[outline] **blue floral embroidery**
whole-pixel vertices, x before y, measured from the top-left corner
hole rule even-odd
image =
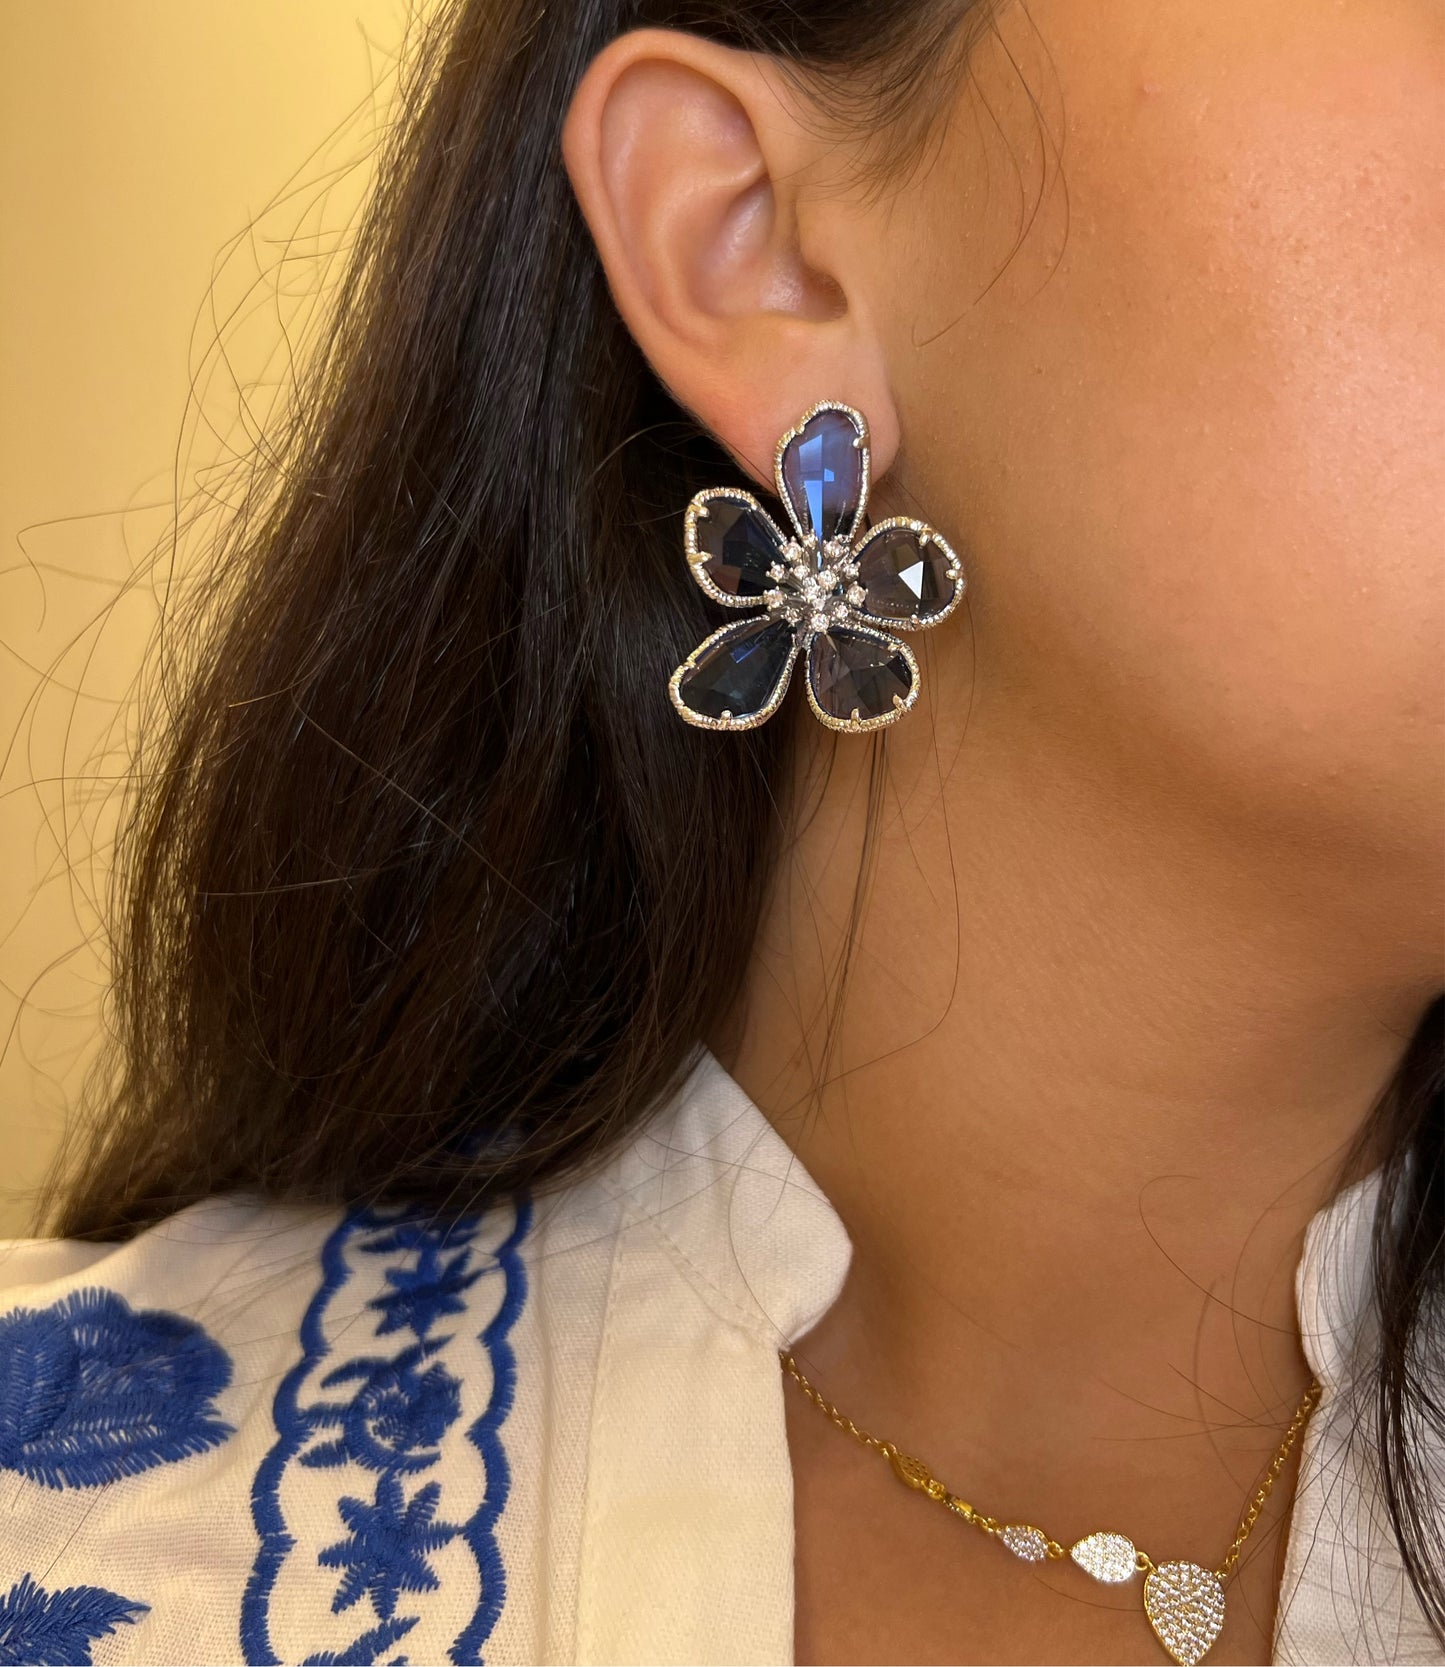
[[[76,1290],[43,1310],[17,1308],[0,1317],[0,1465],[51,1488],[96,1486],[213,1448],[235,1432],[220,1416],[211,1400],[230,1384],[231,1357],[196,1322],[166,1310],[134,1310],[120,1294],[100,1286]]]
[[[466,1311],[463,1295],[481,1276],[482,1268],[472,1266],[472,1252],[465,1245],[443,1262],[444,1237],[426,1224],[405,1223],[362,1247],[369,1255],[411,1250],[419,1252],[415,1265],[386,1268],[386,1282],[394,1289],[372,1300],[368,1306],[379,1310],[386,1316],[376,1332],[381,1336],[406,1327],[423,1340],[444,1317]]]
[[[435,1445],[460,1414],[459,1385],[443,1367],[435,1364],[422,1373],[417,1368],[428,1347],[419,1343],[392,1360],[368,1358],[352,1362],[321,1379],[323,1388],[359,1380],[361,1385],[349,1401],[323,1404],[312,1409],[313,1427],[341,1426],[341,1436],[304,1452],[299,1462],[310,1467],[332,1467],[351,1459],[375,1471],[416,1471],[430,1467],[439,1457]]]
[[[302,1667],[372,1667],[381,1651],[388,1648],[418,1624],[415,1616],[398,1621],[386,1621],[364,1633],[343,1650],[317,1652],[306,1657]],[[394,1657],[390,1667],[407,1667],[407,1656]]]
[[[516,1248],[531,1220],[530,1201],[519,1206],[518,1222],[513,1234],[498,1253],[498,1259],[516,1270],[515,1282],[509,1272],[508,1296],[481,1336],[493,1362],[494,1380],[488,1407],[467,1433],[484,1458],[488,1482],[485,1498],[464,1532],[482,1572],[481,1600],[469,1626],[463,1630],[452,1651],[452,1660],[457,1664],[481,1662],[480,1648],[489,1636],[505,1605],[506,1573],[494,1529],[508,1499],[511,1476],[510,1466],[499,1431],[512,1405],[516,1388],[516,1357],[508,1336],[525,1297],[525,1271]]]
[[[374,1505],[349,1496],[338,1501],[341,1515],[353,1532],[350,1538],[324,1549],[317,1558],[321,1565],[342,1567],[347,1570],[332,1604],[333,1611],[340,1612],[368,1592],[380,1617],[392,1619],[401,1592],[436,1590],[439,1584],[426,1556],[462,1532],[459,1526],[432,1522],[440,1495],[440,1484],[430,1481],[406,1504],[399,1475],[389,1472],[380,1480]]]
[[[28,1573],[0,1599],[0,1667],[92,1667],[91,1645],[95,1639],[112,1633],[119,1624],[132,1623],[150,1607],[96,1586],[78,1586],[47,1593]]]
[[[527,1282],[519,1248],[531,1223],[531,1203],[523,1196],[511,1207],[438,1225],[413,1208],[352,1209],[336,1227],[322,1250],[323,1280],[301,1324],[302,1356],[278,1390],[274,1407],[278,1439],[257,1473],[251,1498],[261,1544],[242,1605],[241,1642],[246,1662],[372,1663],[419,1625],[408,1645],[459,1664],[477,1662],[504,1604],[506,1578],[494,1531],[510,1488],[510,1470],[499,1434],[515,1392],[515,1356],[508,1337],[525,1300]],[[272,1597],[284,1577],[287,1617],[307,1615],[306,1568],[343,1571],[325,1593],[332,1615],[367,1601],[375,1619],[356,1636],[340,1644],[275,1636]],[[431,1556],[456,1541],[470,1549],[480,1593],[457,1634],[455,1593],[426,1603],[442,1586]],[[328,1498],[314,1493],[321,1475],[341,1471],[358,1480],[357,1467],[377,1478],[370,1498],[340,1488]],[[318,1511],[333,1512],[346,1537],[300,1545],[302,1530],[313,1535]],[[479,1335],[445,1323],[474,1306],[493,1315]],[[343,1313],[336,1297],[350,1282],[377,1293]],[[468,1427],[462,1423],[466,1386],[483,1405]]]

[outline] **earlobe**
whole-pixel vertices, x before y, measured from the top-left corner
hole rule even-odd
[[[848,247],[850,204],[840,192],[807,192],[820,150],[817,123],[805,120],[770,60],[671,30],[638,30],[614,41],[593,61],[576,90],[563,130],[563,156],[621,316],[661,380],[732,451],[758,482],[769,484],[776,440],[800,412],[822,399],[841,399],[865,411],[873,430],[876,466],[885,467],[896,445],[896,425],[880,345],[867,327],[867,310],[848,294],[851,275],[833,254]]]

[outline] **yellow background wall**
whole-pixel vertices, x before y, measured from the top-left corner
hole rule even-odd
[[[144,560],[168,526],[178,489],[184,502],[219,478],[214,466],[241,449],[285,368],[285,331],[307,314],[366,184],[366,159],[385,113],[408,14],[407,0],[248,0],[233,6],[186,0],[43,0],[7,8],[0,66],[0,1236],[27,1231],[29,1200],[98,1038],[105,967],[96,938],[116,780],[123,765],[126,704],[156,612],[155,578]]]

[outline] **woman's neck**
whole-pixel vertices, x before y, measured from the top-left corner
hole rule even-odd
[[[870,788],[869,746],[844,739],[779,868],[736,1033],[716,1049],[838,1208],[856,1247],[846,1292],[802,1348],[827,1394],[934,1441],[933,1463],[950,1458],[983,1489],[992,1467],[1017,1501],[1022,1429],[1036,1488],[1063,1509],[1097,1477],[1077,1456],[1092,1441],[1102,1464],[1121,1438],[1142,1437],[1135,1458],[1184,1468],[1233,1454],[1243,1475],[1269,1452],[1309,1376],[1298,1335],[1293,1279],[1307,1222],[1339,1185],[1340,1165],[1432,994],[1429,945],[1412,947],[1383,862],[1378,895],[1323,844],[1317,850],[1170,790],[1167,762],[1145,783],[1095,757],[1084,768],[1063,737],[973,720],[965,737],[946,689],[889,735],[865,896],[829,1052],[827,1019],[849,936]]]

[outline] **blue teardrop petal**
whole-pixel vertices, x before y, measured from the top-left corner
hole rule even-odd
[[[858,553],[859,581],[865,592],[864,610],[870,615],[890,620],[926,622],[947,611],[954,601],[956,587],[946,552],[933,540],[922,544],[918,534],[906,526],[883,527],[870,534]]]
[[[787,673],[794,642],[794,629],[787,621],[764,617],[727,629],[678,681],[678,695],[687,708],[707,718],[720,719],[726,714],[738,721],[767,710]]]
[[[716,588],[727,595],[750,599],[760,598],[777,584],[768,569],[780,560],[784,543],[769,517],[749,498],[740,494],[736,496],[711,495],[694,521],[694,537],[699,554],[705,557],[701,565]]]
[[[781,465],[782,487],[801,529],[811,529],[819,540],[830,539],[851,528],[862,500],[864,459],[862,449],[855,443],[861,434],[853,419],[838,409],[825,409],[809,420],[785,448]]]
[[[845,724],[856,715],[860,722],[878,718],[895,711],[895,698],[907,703],[913,687],[913,673],[902,647],[885,636],[839,628],[815,636],[809,656],[809,677],[812,694],[821,711]]]

